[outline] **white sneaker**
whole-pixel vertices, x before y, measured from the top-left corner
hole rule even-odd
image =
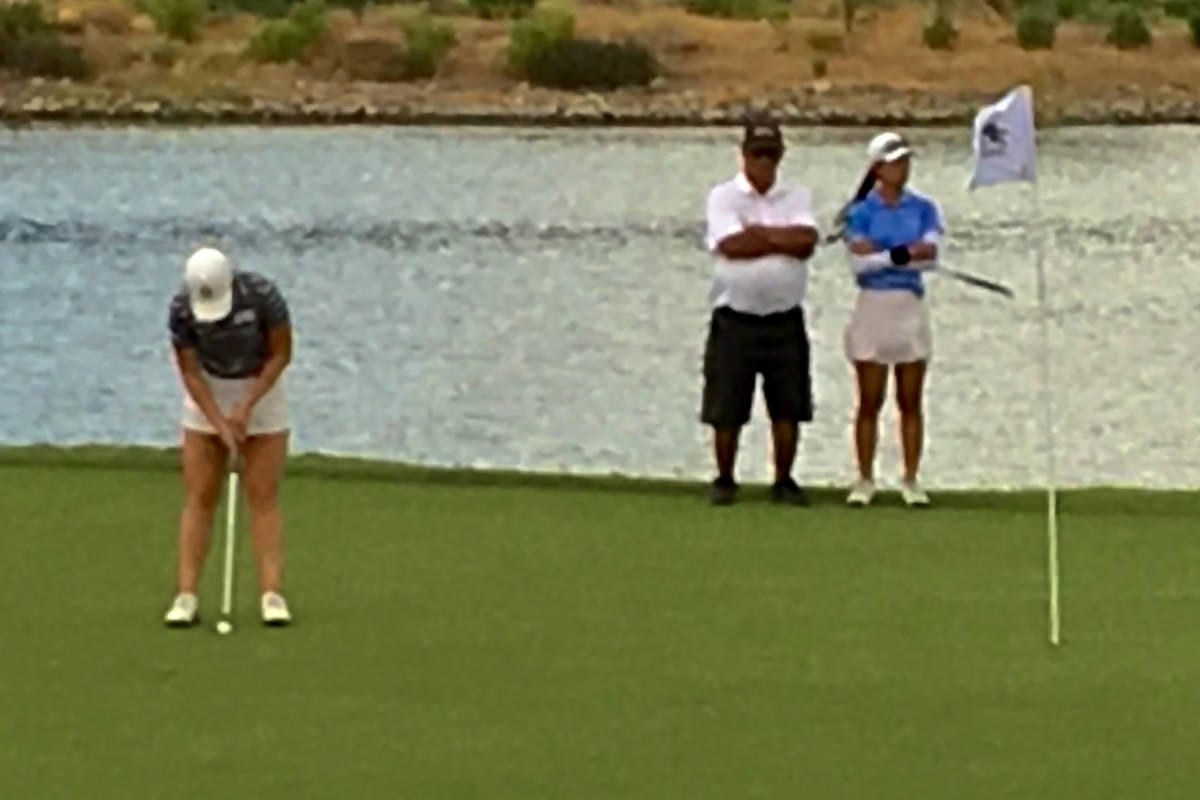
[[[916,481],[902,481],[900,485],[900,489],[903,500],[910,507],[926,507],[930,505],[930,500],[927,494],[919,485]]]
[[[860,479],[853,487],[846,501],[848,505],[856,507],[865,507],[871,503],[875,492],[875,485],[873,481]]]
[[[285,600],[280,594],[273,592],[267,592],[262,595],[261,602],[261,611],[263,623],[269,626],[284,626],[290,624],[292,618]]]
[[[175,598],[164,619],[166,625],[172,627],[188,627],[194,624],[197,620],[198,599],[194,593],[180,593]]]

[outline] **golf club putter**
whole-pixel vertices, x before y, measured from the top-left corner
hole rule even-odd
[[[939,266],[932,270],[956,279],[973,286],[999,294],[1010,299],[1014,298],[1014,293],[1011,288],[997,282],[968,273]]]
[[[235,543],[241,462],[239,455],[235,452],[231,452],[228,464],[227,508],[225,538],[225,545],[221,610],[217,625],[219,631],[226,632],[232,630]]]

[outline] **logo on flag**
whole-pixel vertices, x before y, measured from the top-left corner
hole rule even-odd
[[[1001,126],[1001,120],[993,118],[988,120],[981,129],[982,138],[980,152],[983,157],[1000,157],[1004,155],[1006,147],[1006,142],[1009,132]],[[992,115],[996,118],[1001,115]]]
[[[1011,91],[999,101],[979,111],[975,119],[973,142],[975,165],[969,184],[972,189],[1008,182],[1025,181],[1032,182],[1036,180],[1036,142],[1031,89],[1025,85]]]

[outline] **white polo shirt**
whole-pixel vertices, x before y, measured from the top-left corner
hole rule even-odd
[[[707,246],[715,261],[715,274],[710,298],[713,308],[727,307],[742,313],[764,315],[788,311],[802,304],[806,296],[808,261],[784,255],[773,255],[747,260],[729,260],[720,255],[716,247],[721,240],[744,229],[747,225],[763,225],[776,227],[802,225],[817,228],[811,206],[811,194],[806,188],[783,185],[779,180],[765,195],[760,194],[740,172],[736,178],[713,187],[707,202]]]

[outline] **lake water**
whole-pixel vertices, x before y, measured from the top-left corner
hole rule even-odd
[[[287,376],[297,448],[433,464],[707,477],[711,472],[707,433],[696,420],[710,265],[701,245],[704,194],[734,171],[737,130],[548,130],[444,128],[349,128],[41,129],[0,133],[0,443],[174,443],[178,437],[179,387],[168,360],[165,308],[190,249],[211,242],[279,282],[293,309],[297,357]],[[1036,242],[1043,240],[1051,306],[1058,463],[1063,483],[1200,486],[1197,300],[1200,296],[1197,134],[1191,127],[1058,129],[1041,134],[1039,216],[1027,186],[966,192],[971,148],[966,131],[908,130],[920,150],[912,184],[940,199],[950,231],[943,260],[958,268],[1002,279],[1018,293],[1011,302],[941,277],[929,281],[936,352],[928,388],[926,478],[935,487],[1037,485],[1044,473],[1035,270]],[[855,291],[839,249],[814,258],[808,311],[814,348],[817,421],[806,429],[798,474],[807,483],[845,482],[853,472],[849,431],[854,394],[840,342]],[[852,188],[870,131],[790,130],[785,175],[810,186],[825,222]],[[744,479],[767,475],[767,433],[760,399],[740,459]],[[897,472],[894,408],[888,403],[879,474]]]

